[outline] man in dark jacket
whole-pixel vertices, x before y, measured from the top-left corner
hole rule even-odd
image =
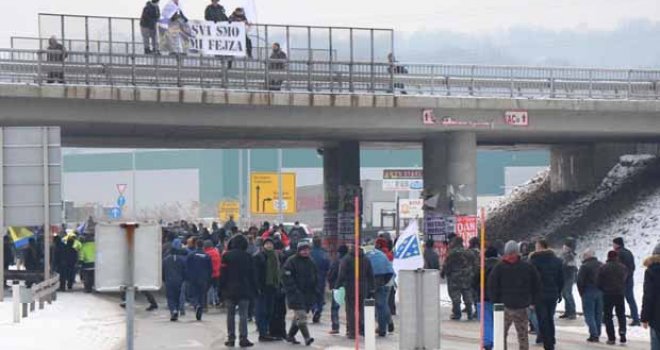
[[[530,255],[530,263],[537,269],[542,281],[542,298],[536,303],[535,307],[538,319],[540,339],[537,339],[537,345],[541,339],[545,350],[554,350],[556,342],[555,335],[555,331],[554,316],[557,304],[561,301],[561,292],[563,288],[564,280],[562,262],[549,247],[548,242],[542,239],[536,242],[536,251]]]
[[[143,40],[144,54],[150,54],[152,53],[159,54],[159,45],[157,35],[157,23],[160,18],[159,0],[152,0],[147,2],[143,9],[140,21],[140,26]]]
[[[290,257],[284,265],[282,277],[285,290],[288,308],[294,312],[292,323],[287,336],[287,341],[293,344],[299,344],[295,337],[299,329],[304,338],[305,345],[309,346],[314,342],[314,338],[311,337],[307,325],[307,315],[315,301],[316,295],[318,273],[317,268],[314,262],[310,257],[311,253],[309,244],[306,242],[300,242],[297,246],[297,252],[294,256]]]
[[[377,327],[377,332],[380,337],[385,337],[391,322],[391,316],[388,302],[394,275],[393,265],[382,251],[378,249],[374,249],[365,255],[369,259],[374,274],[375,300]]]
[[[338,288],[337,286],[337,282],[340,265],[343,259],[348,252],[348,247],[345,245],[341,245],[337,251],[337,256],[335,260],[331,263],[327,276],[328,286],[330,290],[334,290]],[[330,334],[339,334],[339,313],[340,305],[335,301],[334,294],[332,298],[331,309],[331,327]]]
[[[431,237],[425,242],[424,257],[424,269],[432,269],[439,270],[440,268],[439,256],[435,250],[435,242]]]
[[[626,286],[626,282],[629,272],[625,265],[621,263],[617,251],[609,251],[606,264],[601,267],[597,278],[599,289],[603,292],[604,310],[604,321],[608,338],[607,345],[615,345],[616,339],[613,317],[613,309],[615,310],[619,325],[619,331],[620,341],[623,345],[627,342],[626,335],[626,324],[625,305],[624,298]]]
[[[337,287],[345,287],[345,304],[347,324],[347,336],[350,340],[354,338],[357,326],[360,334],[364,334],[364,313],[360,311],[359,325],[355,326],[355,302],[356,298],[355,291],[355,255],[354,250],[355,248],[352,244],[349,248],[349,252],[342,260],[339,271],[337,282]],[[360,278],[358,303],[360,310],[364,310],[364,300],[373,297],[375,290],[375,285],[374,276],[371,264],[360,247],[356,247],[359,249],[359,274]]]
[[[602,293],[598,287],[598,274],[602,263],[594,256],[594,252],[589,248],[582,255],[583,260],[577,275],[577,283],[578,291],[582,299],[582,304],[585,321],[589,329],[589,335],[588,342],[599,342],[599,338],[601,334],[602,324],[603,300]]]
[[[320,237],[316,237],[313,239],[312,246],[311,257],[317,268],[317,283],[315,301],[312,307],[313,316],[312,321],[314,323],[319,323],[325,302],[326,277],[330,267],[330,262],[328,254],[322,247],[322,241]],[[289,236],[292,240],[294,230],[292,230]]]
[[[502,303],[505,307],[505,339],[512,324],[515,324],[520,350],[529,350],[528,331],[527,327],[528,323],[527,308],[536,303],[540,299],[541,289],[541,281],[537,270],[530,264],[521,260],[518,245],[515,241],[509,241],[505,246],[503,259],[493,269],[488,278],[487,288],[489,297],[493,303]]]
[[[473,299],[472,282],[474,271],[474,254],[463,247],[463,239],[460,237],[455,237],[451,242],[449,248],[449,253],[441,271],[441,276],[447,278],[447,289],[452,302],[452,320],[460,320],[462,316],[461,313],[461,296],[467,310],[468,320],[472,320],[474,316],[473,313]]]
[[[276,291],[281,287],[281,278],[280,263],[278,254],[274,249],[274,241],[270,238],[266,238],[263,243],[263,248],[261,252],[254,256],[254,263],[256,275],[257,289],[258,296],[256,303],[256,321],[259,334],[259,342],[266,342],[280,339],[269,335],[269,327],[273,316]]]
[[[14,253],[12,248],[13,244],[9,236],[5,235],[3,238],[3,258],[4,256],[3,266],[4,270],[8,270],[10,266],[14,264]],[[6,276],[2,283],[2,289],[0,289],[3,293],[4,288],[6,285]],[[53,265],[55,269],[60,260],[54,260],[58,263]],[[55,271],[60,272],[56,269]],[[57,240],[57,236],[55,240]],[[60,241],[61,244],[61,238]]]
[[[229,20],[226,14],[225,8],[219,4],[219,0],[212,0],[210,5],[207,6],[205,10],[205,21],[211,21],[216,23],[219,22],[226,22]]]
[[[497,249],[493,247],[488,247],[485,252],[485,280],[484,289],[485,293],[484,298],[484,348],[487,350],[491,350],[494,342],[493,305],[491,298],[486,287],[488,284],[489,276],[493,269],[499,262]],[[481,268],[480,265],[473,279],[473,288],[476,292],[475,296],[477,296],[477,306],[476,310],[478,314],[481,312],[480,300],[481,282],[480,274],[481,272]]]
[[[660,350],[660,243],[654,247],[653,255],[644,261],[644,265],[646,268],[644,279],[644,291],[641,318],[641,322],[646,330],[650,325],[651,341],[651,350]]]
[[[250,24],[247,18],[243,7],[237,7],[229,17],[229,22],[243,22],[246,27],[246,53],[248,58],[252,58],[252,48],[253,48],[251,39],[247,33],[249,29]]]
[[[222,256],[222,265],[220,277],[220,286],[227,305],[227,327],[228,339],[225,345],[231,347],[235,346],[235,333],[236,329],[235,322],[236,310],[238,307],[239,319],[239,335],[240,339],[239,344],[242,347],[249,347],[254,345],[248,340],[248,329],[247,325],[248,315],[248,310],[250,302],[255,296],[255,292],[258,286],[253,259],[251,255],[247,253],[248,241],[244,235],[238,234],[231,239],[229,243],[231,249]]]
[[[201,322],[204,306],[205,296],[212,277],[212,264],[211,259],[203,250],[203,240],[197,240],[196,245],[196,250],[190,253],[186,260],[186,273],[188,284],[188,288],[190,289],[193,301],[193,305],[196,311],[196,319]]]
[[[561,295],[565,303],[565,313],[558,318],[562,319],[576,320],[576,307],[573,292],[573,288],[576,281],[577,272],[576,251],[575,253],[576,243],[573,238],[567,238],[563,247],[561,256],[563,267],[564,284],[561,293]]]
[[[65,287],[70,290],[75,282],[75,266],[78,260],[78,253],[73,246],[75,242],[75,237],[69,237],[64,245],[61,257],[61,261],[59,265],[61,271],[60,274],[60,291],[66,291]]]
[[[625,292],[625,298],[627,303],[628,303],[632,319],[630,326],[640,326],[641,324],[634,292],[634,274],[636,267],[634,258],[632,252],[626,248],[625,249],[623,238],[619,237],[613,240],[613,249],[618,253],[620,262],[628,268],[628,277],[626,281]]]
[[[181,309],[180,300],[182,286],[186,276],[186,262],[185,258],[188,253],[182,248],[180,239],[176,239],[172,242],[172,246],[168,255],[163,259],[162,270],[163,278],[165,285],[167,302],[171,317],[170,321],[177,321],[179,316],[179,310]]]
[[[61,63],[62,66],[55,66],[48,68],[48,78],[47,83],[58,83],[63,84],[65,83],[64,76],[63,63],[68,55],[66,50],[63,45],[58,42],[56,37],[52,36],[49,40],[49,44],[47,48],[47,53],[46,58],[48,62],[53,63]]]
[[[281,71],[285,69],[286,65],[285,61],[287,57],[286,53],[281,49],[280,43],[274,43],[272,46],[272,51],[270,56],[270,60],[273,60],[269,64],[269,69],[272,71]],[[269,85],[269,90],[273,90],[277,91],[281,90],[281,88],[283,81],[280,79],[271,79]]]

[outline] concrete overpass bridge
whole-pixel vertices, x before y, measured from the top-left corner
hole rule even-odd
[[[406,70],[393,68],[389,63],[333,60],[307,60],[233,59],[230,69],[228,58],[142,55],[134,53],[73,52],[62,62],[49,61],[45,50],[0,49],[0,126],[53,125],[61,126],[63,146],[102,147],[212,148],[219,147],[315,147],[323,149],[326,193],[326,233],[350,231],[351,197],[359,192],[360,142],[421,144],[423,149],[425,196],[438,198],[436,209],[429,209],[429,217],[476,214],[476,150],[478,145],[504,146],[541,145],[552,148],[552,185],[556,191],[581,191],[594,187],[622,153],[659,153],[660,123],[660,71],[648,70],[455,65],[396,63]],[[64,74],[64,83],[51,82],[53,72]]]

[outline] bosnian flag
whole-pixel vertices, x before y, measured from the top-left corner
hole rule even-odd
[[[416,220],[412,220],[411,222],[398,239],[394,249],[394,256],[393,267],[397,275],[400,270],[416,270],[424,267],[424,262],[422,254],[421,245],[418,235],[418,225]]]

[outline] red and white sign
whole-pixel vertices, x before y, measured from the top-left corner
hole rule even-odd
[[[118,191],[120,195],[123,195],[125,193],[127,186],[127,184],[117,184],[116,186]]]
[[[456,216],[456,234],[463,239],[465,245],[467,246],[470,239],[477,236],[477,216]]]
[[[425,109],[424,111],[423,109],[422,116],[423,124],[426,125],[432,125],[436,123],[436,119],[434,113],[432,109]]]
[[[527,110],[514,110],[510,111],[506,111],[504,116],[506,125],[509,125],[519,127],[524,127],[529,126],[529,115]]]

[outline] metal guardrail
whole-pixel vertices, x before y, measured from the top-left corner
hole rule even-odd
[[[39,309],[44,309],[44,302],[51,303],[56,300],[56,293],[59,286],[59,274],[54,274],[51,278],[42,282],[33,285],[29,288],[27,288],[22,280],[19,284],[12,284],[12,291],[13,315],[13,323],[20,323],[21,317],[24,318],[28,317],[28,305],[31,313],[32,312],[36,311],[35,303],[39,302]]]
[[[26,83],[35,84],[58,83],[90,85],[220,88],[254,91],[273,90],[333,93],[363,93],[487,97],[598,99],[659,99],[660,70],[643,70],[459,65],[423,64],[397,64],[405,69],[393,69],[388,63],[291,60],[254,60],[246,58],[231,59],[216,57],[135,55],[129,54],[70,52],[64,61],[48,61],[48,51],[0,49],[0,81],[7,83]]]

